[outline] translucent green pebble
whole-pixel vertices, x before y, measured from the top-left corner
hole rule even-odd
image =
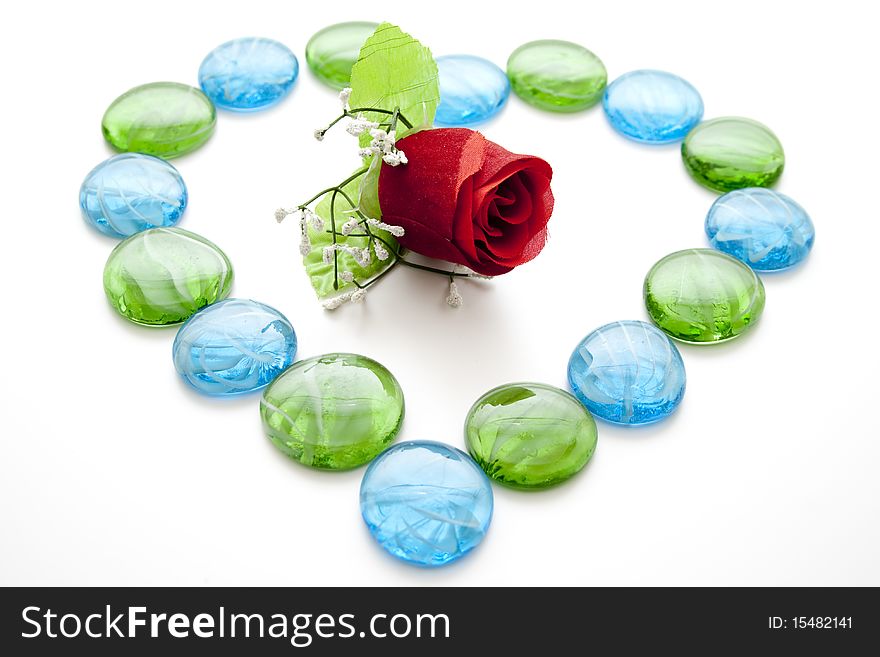
[[[296,362],[275,379],[264,392],[260,407],[264,430],[271,442],[286,455],[310,467],[335,470],[350,469],[367,463],[384,450],[397,435],[404,417],[404,397],[397,380],[385,367],[373,360],[360,355],[334,353]]]
[[[691,249],[673,253],[658,261],[649,271],[644,284],[645,303],[649,314],[654,323],[671,337],[688,343],[716,343],[737,337],[759,320],[765,304],[765,292],[763,284],[753,270],[739,260],[713,249]]]
[[[112,306],[124,317],[135,323],[153,326],[161,326],[181,323],[202,308],[228,296],[233,280],[233,268],[227,256],[215,245],[199,235],[177,228],[154,228],[136,234],[119,243],[111,253],[105,266],[103,279],[105,292]]]
[[[576,398],[561,389],[538,383],[519,383],[505,385],[491,390],[475,402],[468,414],[465,425],[465,437],[470,454],[490,477],[503,484],[516,488],[528,489],[543,488],[557,484],[571,477],[583,468],[592,456],[597,442],[597,428],[591,414]]]
[[[306,45],[306,59],[308,67],[319,80],[336,90],[348,86],[353,65],[357,61],[360,50],[367,38],[373,34],[378,24],[370,22],[344,22],[326,27],[315,34]]]
[[[127,152],[139,152],[165,158],[172,158],[191,152],[205,143],[213,133],[216,121],[216,112],[213,104],[201,90],[182,84],[173,82],[158,82],[137,87],[127,92],[115,100],[105,112],[102,122],[102,131],[105,138],[116,150]]]
[[[764,125],[750,119],[735,117],[725,117],[702,122],[691,130],[682,145],[682,157],[687,171],[700,184],[717,191],[726,192],[747,187],[770,187],[778,180],[783,171],[785,161],[783,147],[774,133]]]
[[[576,112],[593,106],[601,99],[607,82],[607,74],[604,64],[595,54],[578,44],[556,40],[543,40],[527,43],[517,49],[510,55],[507,65],[507,71],[513,91],[528,103],[543,109],[558,112]]]

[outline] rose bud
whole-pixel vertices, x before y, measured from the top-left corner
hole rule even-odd
[[[398,240],[402,246],[422,255],[463,265],[480,274],[492,276],[506,273],[517,266],[534,258],[542,249],[547,238],[547,225],[554,203],[550,185],[552,170],[548,163],[537,157],[514,154],[486,139],[481,133],[461,128],[423,130],[398,141],[396,146],[407,154],[408,164],[394,167],[383,165],[380,170],[378,193],[384,222],[404,227],[405,235]]]

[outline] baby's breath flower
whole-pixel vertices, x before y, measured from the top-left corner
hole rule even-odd
[[[324,138],[327,130],[326,128],[320,128],[315,130],[313,134],[314,138],[318,141],[323,141]]]
[[[352,292],[346,292],[325,302],[322,306],[327,310],[334,310],[338,308],[345,303],[351,300],[352,296]]]
[[[358,303],[364,300],[366,294],[366,290],[362,288],[359,288],[351,294],[350,302],[354,303]]]
[[[392,151],[390,152],[386,152],[383,156],[383,161],[390,166],[395,167],[401,164],[406,164],[407,161],[405,155],[402,151]]]
[[[359,224],[358,218],[353,218],[343,224],[341,228],[341,231],[344,236],[348,236],[356,229]]]
[[[346,283],[350,283],[354,282],[354,274],[350,271],[343,271],[340,275],[341,280]]]
[[[311,244],[306,223],[304,214],[300,212],[300,224],[301,238],[299,250],[302,256],[307,256],[311,250]]]
[[[280,223],[289,215],[294,211],[283,208],[278,208],[275,212],[275,218],[278,223]]]
[[[449,287],[449,293],[446,299],[447,304],[452,307],[456,308],[461,306],[463,302],[463,298],[459,292],[456,282],[451,279]]]
[[[360,157],[365,158],[373,157],[371,156],[378,152],[378,149],[372,147],[363,148],[359,149],[358,153]]]
[[[329,264],[333,262],[333,255],[335,251],[340,251],[345,253],[352,257],[360,267],[366,267],[370,264],[371,258],[369,249],[350,246],[346,244],[336,243],[323,248],[323,259],[325,263]]]
[[[344,109],[347,110],[349,109],[349,102],[352,91],[351,87],[347,87],[342,89],[339,93],[339,99]]]
[[[401,226],[393,225],[382,222],[372,218],[367,220],[369,224],[381,230],[384,230],[396,237],[402,237],[405,233],[405,229]]]
[[[377,122],[367,120],[363,114],[359,113],[353,120],[351,120],[346,130],[350,134],[354,136],[359,136],[364,133],[378,128],[379,123]]]
[[[311,224],[314,230],[319,232],[324,230],[324,221],[319,215],[308,209],[304,210],[304,219]]]
[[[381,261],[386,261],[390,256],[389,252],[385,248],[383,244],[378,241],[374,241],[373,246],[376,257]]]
[[[371,254],[369,249],[364,248],[360,249],[358,248],[353,248],[352,251],[353,251],[352,255],[356,261],[361,267],[366,267],[370,265],[371,259]]]

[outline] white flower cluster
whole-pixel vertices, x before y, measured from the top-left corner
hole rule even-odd
[[[388,232],[395,237],[400,237],[404,236],[405,232],[404,228],[401,226],[393,225],[382,222],[376,219],[367,219],[367,223],[377,228]]]
[[[359,136],[366,132],[370,132],[375,129],[378,129],[379,125],[377,122],[367,120],[361,112],[355,118],[351,120],[346,130],[351,136]]]
[[[344,110],[347,111],[350,109],[349,104],[350,97],[352,93],[352,89],[350,87],[346,87],[341,90],[338,96]]]
[[[371,157],[376,154],[381,155],[384,162],[390,166],[397,166],[401,164],[407,164],[408,161],[404,151],[396,149],[396,134],[394,130],[387,132],[380,128],[376,127],[369,130],[369,134],[373,138],[369,147],[360,149],[359,153],[363,158]]]
[[[396,135],[394,130],[386,131],[380,128],[379,122],[367,120],[364,114],[359,112],[350,122],[346,130],[350,134],[357,137],[367,132],[372,138],[370,146],[359,150],[360,157],[369,158],[376,154],[380,154],[384,162],[390,166],[397,166],[401,164],[407,164],[408,160],[404,152],[396,148]],[[351,116],[349,103],[352,92],[352,88],[348,87],[340,90],[339,99],[344,109],[344,116]],[[322,141],[330,126],[314,130],[315,140]]]
[[[451,279],[449,289],[449,293],[446,299],[447,304],[452,307],[457,308],[461,306],[463,302],[463,299],[458,289],[458,287],[455,281]]]
[[[351,235],[357,228],[361,221],[356,218],[353,218],[346,222],[342,225],[341,230],[342,235],[347,236]]]
[[[322,255],[323,261],[327,264],[333,263],[334,252],[344,252],[351,256],[359,266],[364,267],[369,266],[371,259],[371,255],[368,248],[353,247],[345,244],[336,243],[331,245],[324,247]]]
[[[315,231],[323,231],[325,224],[323,219],[308,208],[299,207],[294,210],[279,208],[275,213],[275,218],[280,224],[287,216],[292,215],[300,224],[301,239],[299,251],[304,256],[308,255],[311,249],[311,244],[308,232],[308,224],[310,223]]]
[[[322,306],[327,310],[334,310],[348,302],[357,303],[363,301],[366,295],[366,289],[360,288],[354,291],[341,294],[325,302]]]

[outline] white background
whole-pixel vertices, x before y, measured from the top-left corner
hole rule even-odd
[[[877,170],[876,20],[848,1],[818,11],[805,3],[690,3],[436,2],[420,3],[154,2],[23,3],[3,21],[2,180],[3,373],[0,460],[0,584],[467,585],[841,585],[880,584],[880,433],[877,429]],[[542,156],[553,165],[556,203],[548,246],[536,261],[490,283],[463,283],[464,308],[445,307],[446,284],[439,277],[401,269],[370,291],[366,304],[326,314],[315,299],[299,262],[294,224],[276,225],[272,213],[347,175],[357,162],[353,140],[340,131],[317,144],[311,132],[337,113],[336,95],[316,81],[306,67],[303,48],[313,32],[336,21],[361,19],[395,21],[441,55],[462,52],[484,56],[503,66],[514,47],[539,37],[580,41],[604,59],[611,79],[636,67],[668,69],[690,80],[704,96],[707,118],[740,114],[767,123],[784,143],[788,163],[779,187],[809,210],[817,227],[816,247],[804,267],[766,278],[767,308],[756,330],[729,345],[682,349],[688,373],[687,395],[675,417],[650,428],[629,430],[601,424],[597,453],[582,474],[554,490],[529,494],[495,487],[496,516],[485,542],[465,560],[430,572],[395,561],[374,544],[359,516],[358,489],[363,472],[314,472],[282,456],[261,434],[257,396],[229,401],[202,398],[178,381],[169,356],[175,330],[138,328],[114,315],[100,284],[104,262],[115,242],[88,228],[79,216],[76,193],[85,173],[111,153],[100,135],[100,117],[114,97],[138,84],[169,79],[195,85],[199,62],[216,44],[241,35],[278,38],[296,51],[302,68],[293,95],[271,111],[248,115],[219,114],[216,134],[202,150],[174,161],[190,187],[191,203],[180,226],[210,238],[227,252],[237,271],[232,295],[268,302],[291,318],[300,339],[299,358],[336,350],[360,352],[381,361],[401,380],[408,411],[400,439],[434,439],[463,447],[462,424],[470,403],[500,383],[530,379],[564,387],[568,353],[588,331],[611,320],[645,317],[640,288],[649,266],[672,250],[705,245],[702,220],[715,196],[686,177],[676,146],[652,148],[628,142],[609,129],[600,107],[566,117],[543,113],[515,98],[483,132],[510,150]]]

